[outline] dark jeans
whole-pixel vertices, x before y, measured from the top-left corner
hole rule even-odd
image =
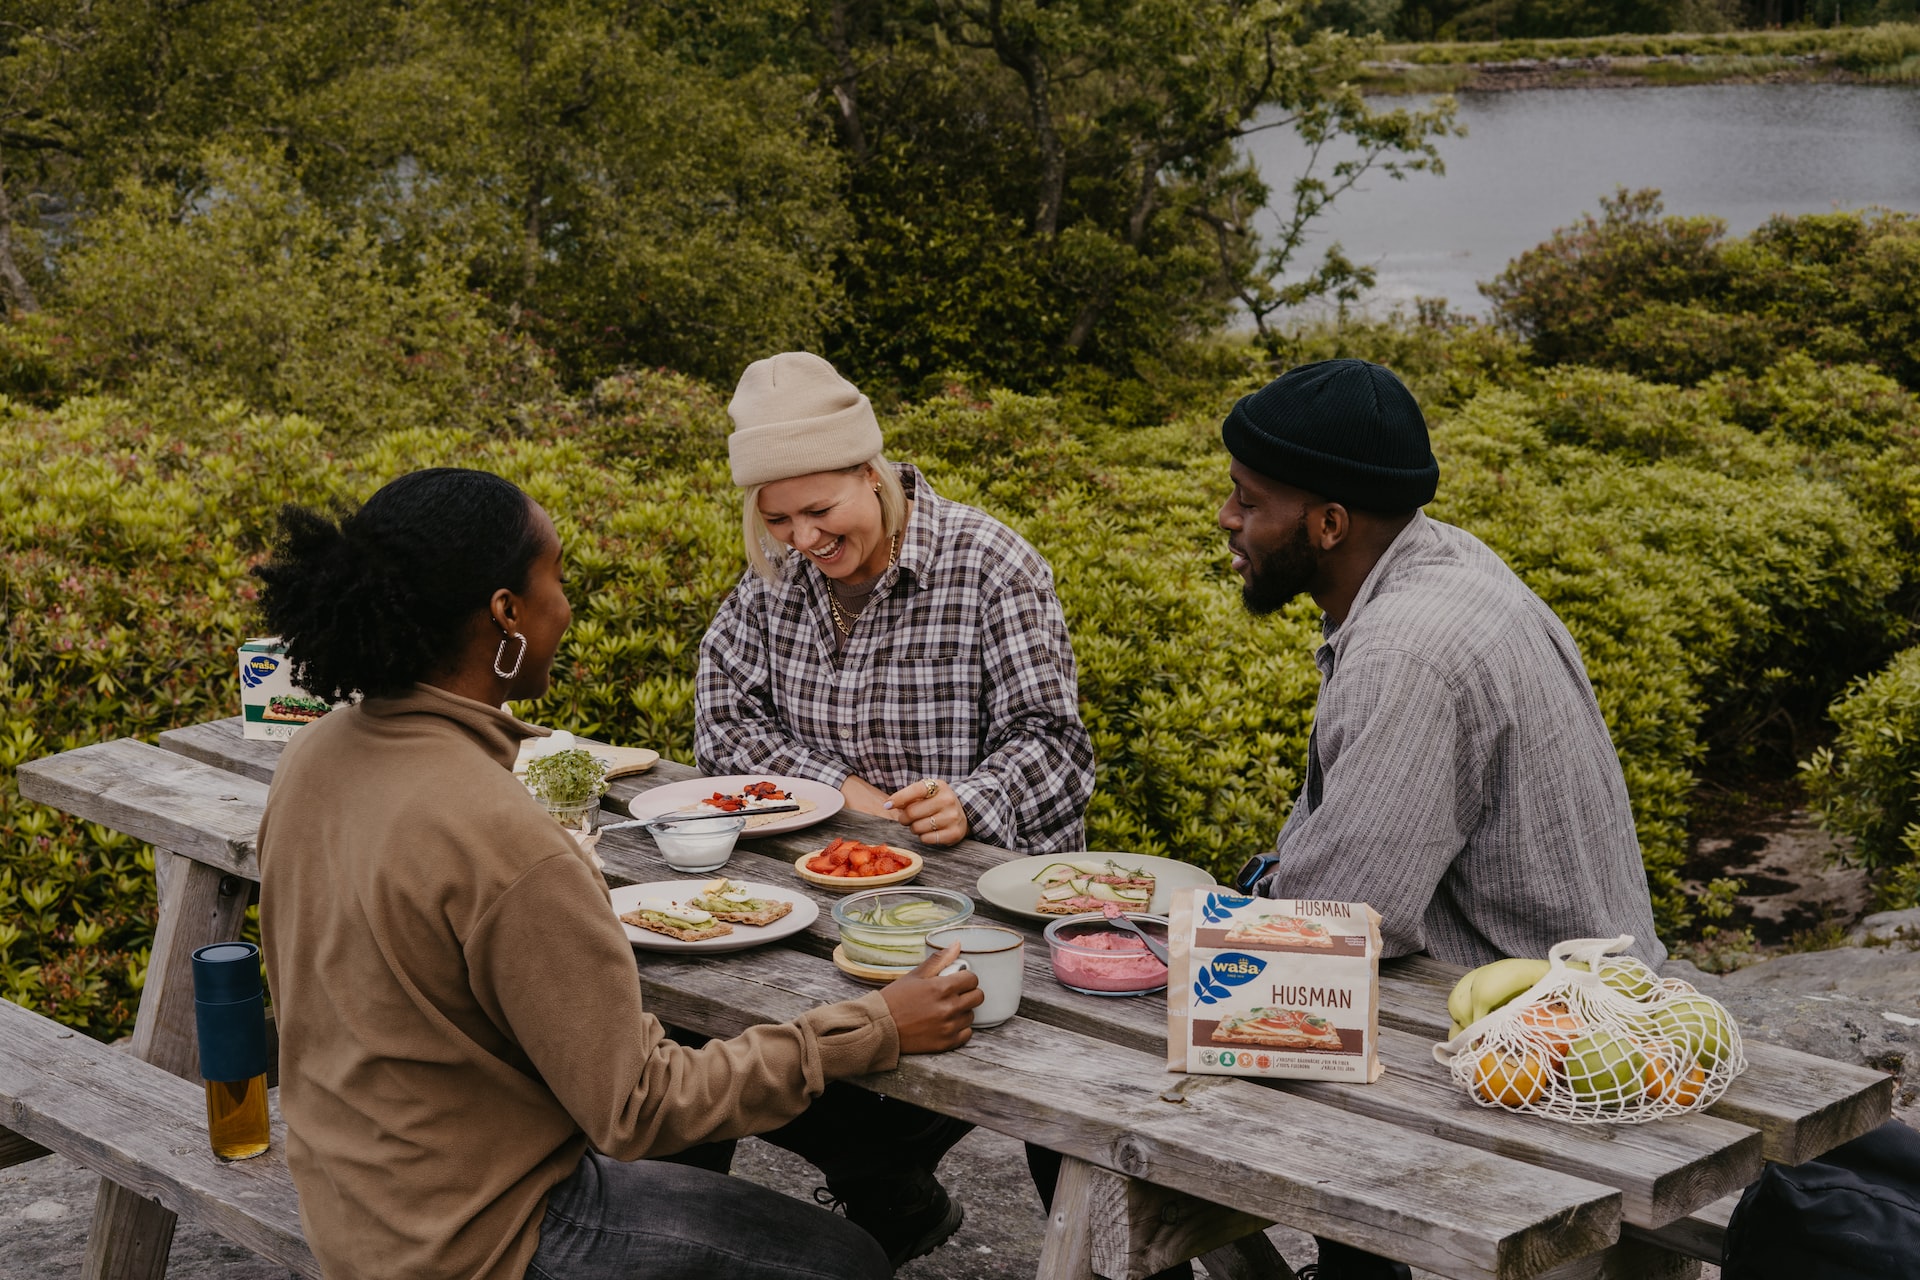
[[[940,1154],[970,1128],[919,1107],[841,1082],[833,1082],[805,1112],[782,1128],[758,1135],[764,1141],[803,1157],[821,1171],[829,1187],[837,1191],[860,1185],[895,1181],[924,1149],[918,1141],[934,1131],[932,1154]],[[671,1158],[675,1161],[723,1173],[730,1169],[734,1142],[707,1143]]]
[[[820,1280],[886,1280],[893,1271],[879,1245],[865,1231],[822,1209],[746,1181],[683,1163],[655,1160],[619,1162],[590,1151],[550,1195],[537,1249],[526,1273],[530,1280],[704,1280],[718,1276],[739,1280],[781,1277],[816,1277]]]

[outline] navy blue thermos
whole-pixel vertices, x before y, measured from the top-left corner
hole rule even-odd
[[[249,942],[223,942],[194,950],[192,962],[200,1072],[205,1081],[209,1134],[214,1154],[224,1160],[244,1159],[267,1151],[271,1132],[267,1102],[267,1054],[264,995],[260,974],[259,949]]]

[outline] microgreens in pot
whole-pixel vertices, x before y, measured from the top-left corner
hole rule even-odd
[[[586,804],[598,798],[606,789],[607,762],[592,756],[587,750],[574,748],[538,757],[529,762],[526,772],[527,783],[532,792],[551,806],[573,806]]]

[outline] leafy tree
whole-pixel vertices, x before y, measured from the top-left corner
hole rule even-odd
[[[1422,111],[1372,111],[1354,87],[1371,44],[1334,33],[1306,31],[1304,4],[1274,0],[807,0],[789,5],[773,0],[763,11],[772,56],[807,72],[849,170],[848,198],[858,231],[844,264],[849,317],[836,331],[837,350],[855,370],[885,374],[909,386],[960,369],[1019,386],[1043,385],[1088,369],[1126,373],[1217,327],[1237,305],[1250,309],[1263,329],[1275,311],[1309,297],[1361,288],[1368,276],[1335,252],[1317,266],[1300,261],[1304,227],[1369,167],[1396,173],[1438,164],[1435,140],[1451,130],[1450,102]],[[1355,154],[1289,177],[1282,233],[1263,247],[1251,223],[1272,192],[1235,145],[1251,131],[1296,128],[1320,158],[1344,138]],[[696,25],[710,35],[728,20],[708,14]]]

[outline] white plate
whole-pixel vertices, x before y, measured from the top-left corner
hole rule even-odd
[[[814,809],[761,816],[758,822],[748,809],[749,821],[741,836],[747,838],[784,833],[815,825],[836,813],[844,806],[844,798],[837,788],[815,781],[770,774],[747,774],[697,778],[666,784],[639,794],[628,802],[628,811],[634,818],[643,819],[674,811],[691,809],[717,792],[739,795],[746,785],[760,780],[770,782],[796,799],[814,803]]]
[[[622,923],[622,927],[634,946],[644,950],[679,953],[722,953],[747,949],[800,932],[816,921],[820,909],[812,899],[761,882],[734,882],[757,898],[791,902],[794,909],[778,920],[766,926],[751,926],[734,923],[730,934],[690,942]],[[634,910],[645,898],[662,898],[682,902],[696,895],[720,873],[702,878],[648,883],[612,889],[610,894],[615,915]]]
[[[976,886],[981,897],[1006,910],[1038,920],[1055,920],[1063,917],[1041,913],[1036,908],[1040,888],[1032,879],[1050,863],[1110,859],[1123,866],[1150,869],[1157,879],[1148,914],[1167,915],[1170,889],[1217,884],[1205,869],[1166,858],[1107,851],[1087,851],[1022,858],[997,865],[981,875]]]

